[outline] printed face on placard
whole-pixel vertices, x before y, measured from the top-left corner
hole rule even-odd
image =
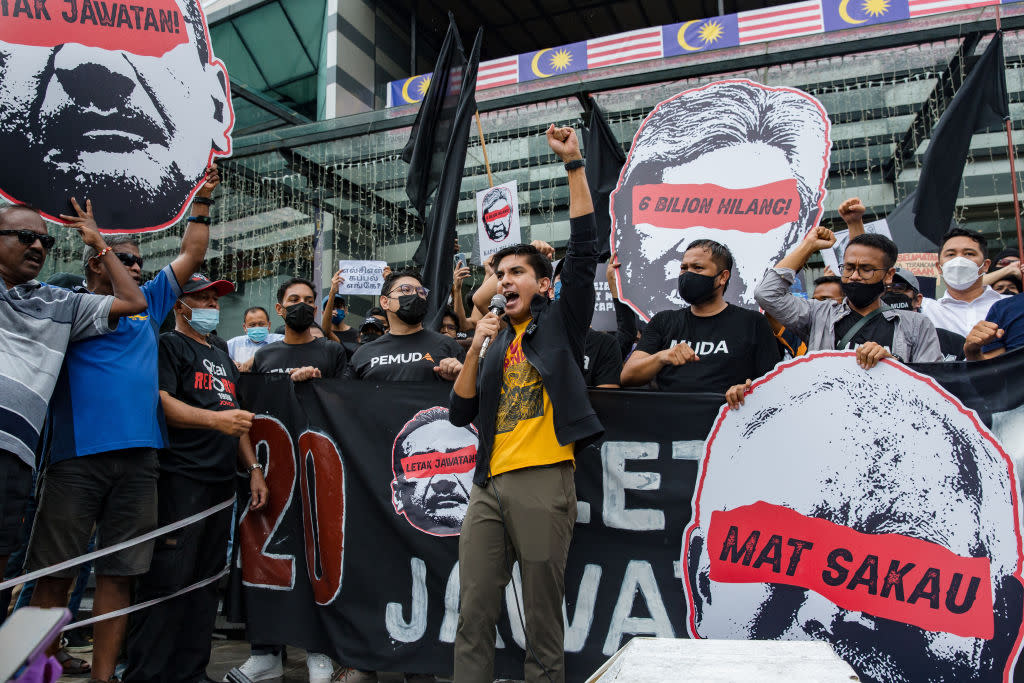
[[[648,321],[656,312],[685,305],[677,291],[680,262],[688,244],[698,239],[711,239],[729,246],[736,260],[726,297],[729,302],[754,308],[753,292],[763,273],[815,226],[821,213],[829,162],[829,122],[823,106],[811,96],[793,89],[768,87],[748,80],[724,81],[684,92],[658,105],[639,127],[619,183],[611,197],[613,225],[612,246],[620,261],[622,299]]]
[[[1006,680],[1016,653],[1022,618],[1021,543],[1018,525],[1019,497],[1009,457],[975,415],[929,380],[892,361],[865,372],[856,365],[853,353],[825,353],[790,362],[756,384],[740,411],[724,410],[707,444],[694,504],[694,516],[684,535],[682,555],[692,637],[827,641],[865,682]]]
[[[435,407],[417,413],[401,430],[393,445],[393,461],[392,500],[396,513],[404,516],[412,526],[428,534],[442,536],[458,535],[467,509],[476,461],[478,442],[477,432],[472,426],[456,427],[449,422],[447,408]]]
[[[510,193],[504,188],[495,188],[484,196],[482,206],[483,212],[482,219],[487,236],[492,242],[499,243],[505,240],[509,235],[511,229],[513,209]]]
[[[233,119],[225,67],[213,57],[202,12],[196,0],[138,0],[130,4],[95,0],[66,0],[60,3],[2,3],[0,19],[0,152],[6,161],[0,169],[0,191],[9,199],[34,205],[51,218],[70,211],[69,198],[91,198],[100,228],[117,231],[142,231],[166,227],[177,219],[190,195],[201,186],[204,170],[215,154],[229,154]]]

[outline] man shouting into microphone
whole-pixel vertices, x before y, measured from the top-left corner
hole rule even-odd
[[[513,245],[498,252],[493,260],[499,293],[507,299],[503,318],[492,311],[481,319],[450,398],[450,421],[457,426],[467,425],[476,418],[480,432],[474,483],[461,531],[459,553],[461,608],[456,636],[454,670],[456,683],[489,683],[493,680],[495,632],[503,592],[516,561],[520,563],[527,649],[524,671],[527,683],[564,681],[563,622],[564,571],[575,520],[574,452],[594,441],[603,430],[590,404],[582,371],[585,339],[594,312],[594,280],[597,262],[595,217],[576,132],[551,125],[546,133],[548,144],[566,165],[570,195],[570,238],[561,273],[561,296],[554,302],[546,294],[552,286],[552,263],[533,246]]]

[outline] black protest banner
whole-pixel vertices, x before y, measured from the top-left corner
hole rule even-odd
[[[253,641],[285,643],[332,655],[340,662],[360,669],[450,673],[458,612],[458,528],[467,503],[475,455],[475,432],[446,422],[447,388],[439,385],[394,385],[326,380],[296,386],[286,379],[244,375],[239,384],[243,404],[258,414],[251,433],[259,459],[267,464],[271,500],[265,512],[243,514],[237,537],[241,555],[233,570],[234,585],[244,588],[236,605]],[[709,629],[713,615],[701,600],[702,614],[689,615],[680,556],[708,431],[723,420],[721,396],[594,391],[590,397],[607,431],[602,442],[577,457],[578,520],[566,572],[565,643],[568,680],[583,680],[633,635],[687,637],[694,623]],[[904,622],[880,618],[875,629],[844,627],[833,642],[866,680],[885,680],[884,673],[857,663],[887,638],[898,643],[905,665],[925,681],[946,665],[929,655],[960,630],[999,647],[983,647],[988,670],[976,680],[998,680],[1002,661],[1019,646],[1020,615],[1002,608],[989,642],[974,621],[962,628],[952,621],[933,632],[925,608],[933,599],[927,571],[907,568],[907,600],[921,583],[916,615],[896,604],[892,613]],[[1024,351],[981,363],[920,365],[913,368],[980,415],[979,434],[988,426],[1011,455],[1024,455],[1024,388],[1011,380],[1024,370]],[[743,563],[751,518],[740,516],[756,502],[742,499],[728,522],[743,532],[730,556],[738,574],[731,580],[755,586],[783,584],[821,596],[829,591],[811,581],[765,580],[775,561],[767,531],[755,555],[773,560],[747,571]],[[783,438],[752,445],[756,461],[796,462],[807,453],[808,410],[828,409],[825,404],[799,407],[796,400],[769,404],[768,418],[787,406],[795,417]],[[521,678],[524,640],[514,579],[504,596],[505,609],[497,629],[496,674]],[[794,606],[782,590],[762,609],[752,637],[808,637],[803,631],[787,630]],[[860,578],[851,594],[870,593],[870,576],[858,570],[865,558],[840,559],[831,577]],[[778,499],[775,520],[795,533],[811,534],[821,513],[785,520],[792,503]],[[962,572],[974,565],[964,550],[951,557],[934,548],[943,567]],[[873,416],[920,408],[890,403],[871,407]],[[847,522],[844,536],[870,543],[870,533]],[[1013,575],[992,576],[1004,604]],[[970,587],[966,578],[952,608],[964,608]],[[929,471],[907,457],[908,477]],[[868,450],[844,428],[836,433],[846,433],[857,453]],[[715,526],[709,532],[723,548],[729,546]],[[818,561],[809,547],[800,568]],[[839,542],[843,536],[830,527],[823,537]],[[861,486],[850,486],[851,501],[864,494]],[[783,541],[786,562],[794,558]],[[810,601],[805,608],[821,619]],[[881,389],[868,387],[869,399]]]
[[[241,555],[233,570],[235,586],[245,583],[241,605],[253,642],[282,642],[331,655],[344,664],[363,669],[450,673],[458,606],[457,530],[466,507],[475,459],[475,434],[446,423],[447,388],[436,385],[390,385],[328,380],[294,387],[287,379],[243,375],[239,385],[244,404],[258,414],[251,433],[259,459],[267,463],[271,501],[263,513],[245,513],[236,536]],[[673,398],[641,392],[593,392],[592,401],[606,428],[606,441],[579,456],[576,476],[579,517],[566,574],[567,668],[573,681],[584,678],[634,634],[686,637],[685,612],[678,568],[679,540],[689,517],[701,443],[721,404],[721,397],[711,394]],[[506,590],[506,612],[498,626],[497,673],[521,678],[524,638],[514,593]],[[677,419],[682,408],[688,419]]]

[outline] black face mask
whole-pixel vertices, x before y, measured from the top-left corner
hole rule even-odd
[[[314,323],[315,308],[309,304],[303,302],[299,302],[286,307],[286,311],[285,322],[288,328],[300,333],[306,331]]]
[[[857,308],[864,308],[880,297],[885,290],[885,280],[881,280],[875,283],[852,282],[845,282],[841,283],[841,289],[851,305]]]
[[[886,292],[880,299],[891,308],[897,310],[913,311],[913,303],[911,298],[904,294],[896,292]]]
[[[692,305],[701,304],[713,298],[716,287],[715,282],[717,275],[713,276],[702,275],[691,271],[687,271],[680,274],[678,281],[678,288],[680,296],[688,303]]]
[[[416,294],[409,295],[402,295],[398,297],[399,309],[395,312],[398,318],[403,322],[409,325],[415,325],[421,323],[425,318],[427,311],[427,300]]]

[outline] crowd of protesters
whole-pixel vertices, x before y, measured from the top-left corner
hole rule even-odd
[[[729,304],[725,298],[736,263],[727,246],[707,238],[689,243],[681,258],[677,293],[689,305],[659,312],[644,326],[628,306],[615,299],[616,331],[588,330],[593,294],[580,285],[579,252],[553,264],[556,249],[541,241],[503,251],[486,263],[484,280],[472,293],[463,294],[471,272],[463,260],[455,264],[449,307],[428,319],[428,294],[417,271],[386,269],[380,295],[358,325],[352,323],[341,270],[325,293],[304,277],[290,277],[278,287],[274,313],[284,324],[272,331],[271,313],[260,305],[246,309],[241,320],[221,320],[219,299],[234,292],[232,283],[202,275],[218,173],[212,166],[194,202],[178,256],[143,283],[144,256],[131,236],[100,234],[89,201],[65,218],[84,244],[80,283],[61,288],[36,281],[54,241],[39,213],[23,205],[0,208],[0,487],[0,572],[11,578],[126,541],[233,499],[236,474],[249,476],[250,499],[237,502],[257,511],[267,502],[268,488],[247,433],[255,416],[239,403],[236,386],[241,373],[281,373],[298,383],[325,378],[369,381],[457,383],[466,363],[477,364],[481,338],[511,324],[519,341],[527,323],[556,302],[568,328],[585,319],[579,371],[587,388],[722,393],[731,407],[739,408],[749,384],[785,358],[823,349],[851,350],[866,370],[887,358],[906,363],[985,360],[1024,345],[1024,304],[1018,251],[1010,247],[991,258],[983,235],[957,227],[945,234],[937,256],[946,294],[939,298],[924,297],[917,276],[897,266],[898,250],[892,239],[863,231],[864,206],[853,198],[839,208],[851,234],[838,272],[816,278],[809,298],[792,292],[810,257],[836,243],[833,232],[820,226],[764,275],[754,293],[760,311]],[[163,599],[222,570],[233,522],[230,504],[197,522],[97,559],[93,614],[98,617],[152,599],[150,608],[95,622],[91,665],[56,642],[52,648],[67,673],[87,673],[95,681],[205,680],[218,601],[216,581],[175,599]],[[19,605],[65,606],[80,568],[72,567],[41,578],[19,595]],[[283,675],[283,646],[255,643],[240,670],[255,682]],[[549,130],[551,146],[564,158],[574,194],[574,240],[588,234],[575,177],[577,150]],[[330,681],[336,666],[326,654],[306,654],[310,681]],[[504,324],[488,307],[495,293],[505,296],[512,314]],[[376,681],[376,673],[345,668],[339,681]],[[614,296],[619,267],[613,257],[605,273]],[[240,330],[225,344],[214,331]],[[407,681],[431,681],[432,675],[407,673]],[[161,324],[173,315],[173,330],[160,335]]]

